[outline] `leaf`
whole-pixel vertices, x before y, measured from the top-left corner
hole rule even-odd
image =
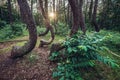
[[[82,45],[81,45],[77,47],[81,50],[85,50],[83,51],[87,52],[87,47]]]
[[[69,46],[67,50],[69,54],[70,53],[72,52],[72,48],[70,47]]]
[[[65,80],[65,77],[63,76],[58,80]]]

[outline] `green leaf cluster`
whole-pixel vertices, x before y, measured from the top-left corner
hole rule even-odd
[[[96,63],[96,61],[99,62],[101,62],[105,64],[114,68],[119,67],[119,66],[116,62],[116,61],[112,59],[108,56],[104,56],[101,52],[102,50],[106,50],[106,47],[103,45],[104,41],[109,37],[107,36],[101,36],[95,33],[94,34],[88,35],[80,35],[78,34],[72,37],[66,39],[63,43],[63,44],[65,47],[66,48],[62,51],[56,52],[54,52],[50,58],[53,60],[56,59],[54,60],[58,59],[59,63],[57,68],[56,69],[53,74],[53,77],[58,77],[59,79],[60,80],[82,80],[81,74],[80,73],[80,69],[94,67]]]

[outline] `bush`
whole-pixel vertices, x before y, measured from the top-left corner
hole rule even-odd
[[[3,27],[0,31],[1,35],[0,33],[0,40],[10,39],[15,37],[18,36],[22,35],[23,33],[23,26],[26,26],[24,24],[20,23],[13,23],[12,25],[6,24],[5,26],[1,26]]]
[[[119,6],[120,2],[120,0],[105,0],[105,2],[103,3],[105,7],[102,8],[104,9],[99,12],[99,17],[98,15],[99,19],[100,20],[98,20],[100,24],[101,28],[103,28],[107,30],[112,30],[119,31],[120,33],[120,23],[119,25],[120,19],[120,15],[119,17],[120,10]]]
[[[4,21],[0,19],[0,31],[3,27],[4,26],[7,24],[6,21]]]
[[[37,32],[38,34],[41,33],[45,32],[46,29],[45,26],[37,26]]]
[[[55,33],[61,36],[66,36],[68,34],[69,30],[68,25],[64,23],[58,22],[57,27],[57,33]]]
[[[54,78],[57,77],[60,79],[58,80],[82,80],[82,77],[80,75],[80,69],[88,68],[93,67],[96,65],[96,61],[103,62],[103,63],[108,65],[114,68],[115,67],[119,67],[119,65],[115,63],[117,62],[109,57],[110,56],[105,57],[101,51],[108,49],[109,48],[107,48],[103,45],[105,40],[109,37],[108,36],[104,36],[104,37],[99,35],[95,33],[96,34],[84,35],[86,36],[80,35],[82,36],[76,35],[70,38],[67,38],[65,42],[63,42],[63,44],[65,47],[65,49],[63,51],[55,52],[50,57],[51,60],[57,60],[59,61],[58,66],[53,73],[53,76]]]

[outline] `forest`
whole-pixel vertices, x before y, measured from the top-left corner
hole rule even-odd
[[[0,0],[0,80],[120,80],[120,0]]]

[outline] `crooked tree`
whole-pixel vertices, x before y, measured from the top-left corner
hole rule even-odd
[[[83,0],[79,0],[79,4],[78,6],[78,2],[77,4],[78,0],[68,0],[73,14],[73,25],[70,32],[70,37],[77,33],[79,28],[79,24],[81,28],[84,34],[85,34],[86,31],[84,18],[83,15],[82,7],[83,3]],[[53,44],[50,51],[50,56],[52,52],[58,51],[66,47],[64,46],[63,46],[59,43],[55,44]],[[79,19],[80,17],[80,21]],[[80,9],[79,10],[79,8],[80,8]]]
[[[54,39],[55,35],[54,34],[54,30],[52,26],[51,24],[50,26],[50,21],[48,17],[48,15],[46,11],[45,9],[44,11],[43,5],[43,1],[41,0],[39,0],[40,9],[42,14],[43,15],[46,28],[46,31],[43,33],[39,34],[39,36],[43,36],[46,35],[50,30],[51,35],[51,39],[49,41],[43,40],[40,41],[40,43],[39,47],[43,47],[44,45],[48,45],[52,43]]]
[[[22,57],[23,56],[31,51],[33,51],[31,50],[35,47],[37,39],[37,32],[35,22],[31,11],[29,6],[27,2],[27,0],[17,0],[19,6],[22,19],[24,22],[28,27],[29,34],[29,38],[28,42],[24,44],[25,45],[21,47],[17,46],[13,46],[11,53],[11,56],[10,57],[14,59],[20,57]]]

